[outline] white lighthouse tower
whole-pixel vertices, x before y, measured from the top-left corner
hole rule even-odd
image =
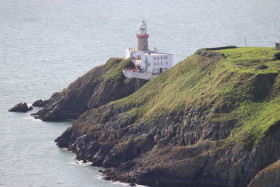
[[[138,37],[137,46],[137,50],[142,51],[148,50],[148,41],[149,35],[147,33],[147,27],[144,21],[140,22],[140,23],[138,27],[138,33],[136,35],[137,39]]]
[[[147,26],[145,22],[141,21],[138,26],[138,31],[136,35],[137,39],[137,47],[135,48],[127,48],[126,51],[126,58],[131,60],[134,64],[135,65],[135,69],[127,69],[123,71],[124,75],[129,78],[135,78],[144,79],[148,80],[153,78],[159,74],[169,69],[173,66],[173,55],[171,54],[158,52],[156,49],[152,50],[151,51],[148,47],[148,42],[149,34],[147,34]]]

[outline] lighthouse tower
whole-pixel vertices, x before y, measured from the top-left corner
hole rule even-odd
[[[138,33],[136,35],[137,39],[138,37],[137,46],[137,50],[142,51],[148,50],[148,41],[149,35],[147,33],[147,27],[144,21],[140,22],[140,23],[138,27]]]
[[[134,63],[135,67],[134,69],[128,68],[130,69],[124,69],[123,72],[124,76],[128,78],[135,78],[149,80],[153,78],[163,72],[168,70],[168,69],[172,68],[173,64],[173,55],[171,54],[159,52],[155,49],[150,50],[148,47],[148,40],[149,36],[147,33],[147,26],[146,24],[143,20],[138,26],[138,31],[136,35],[137,39],[137,47],[135,48],[127,48],[126,51],[126,58],[131,60]]]

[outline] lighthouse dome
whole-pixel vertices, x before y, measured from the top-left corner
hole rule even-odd
[[[143,21],[142,20],[139,24],[138,29],[138,34],[144,35],[147,34],[147,26],[145,22]]]

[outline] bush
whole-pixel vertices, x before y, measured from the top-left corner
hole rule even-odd
[[[280,60],[280,52],[276,53],[275,53],[273,57],[273,60]]]
[[[204,50],[206,49],[201,49],[199,50],[195,53],[201,56],[208,57],[218,57],[219,56],[220,57],[224,57],[224,54],[222,53],[212,51]]]
[[[260,65],[255,68],[257,69],[267,69],[269,67],[265,65]]]
[[[237,46],[225,46],[221,47],[209,48],[204,48],[204,50],[219,50],[228,49],[237,48]]]

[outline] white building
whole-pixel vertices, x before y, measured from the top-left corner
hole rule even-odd
[[[136,68],[134,69],[129,69],[123,70],[123,72],[126,77],[133,78],[137,78],[144,79],[148,80],[153,78],[157,75],[169,69],[173,66],[173,55],[171,54],[163,53],[159,52],[155,49],[151,51],[148,47],[148,42],[149,34],[147,34],[147,27],[144,21],[141,21],[138,28],[138,32],[136,35],[138,41],[137,42],[137,48],[127,48],[126,51],[126,57],[127,59],[131,59],[133,63],[134,63]]]

